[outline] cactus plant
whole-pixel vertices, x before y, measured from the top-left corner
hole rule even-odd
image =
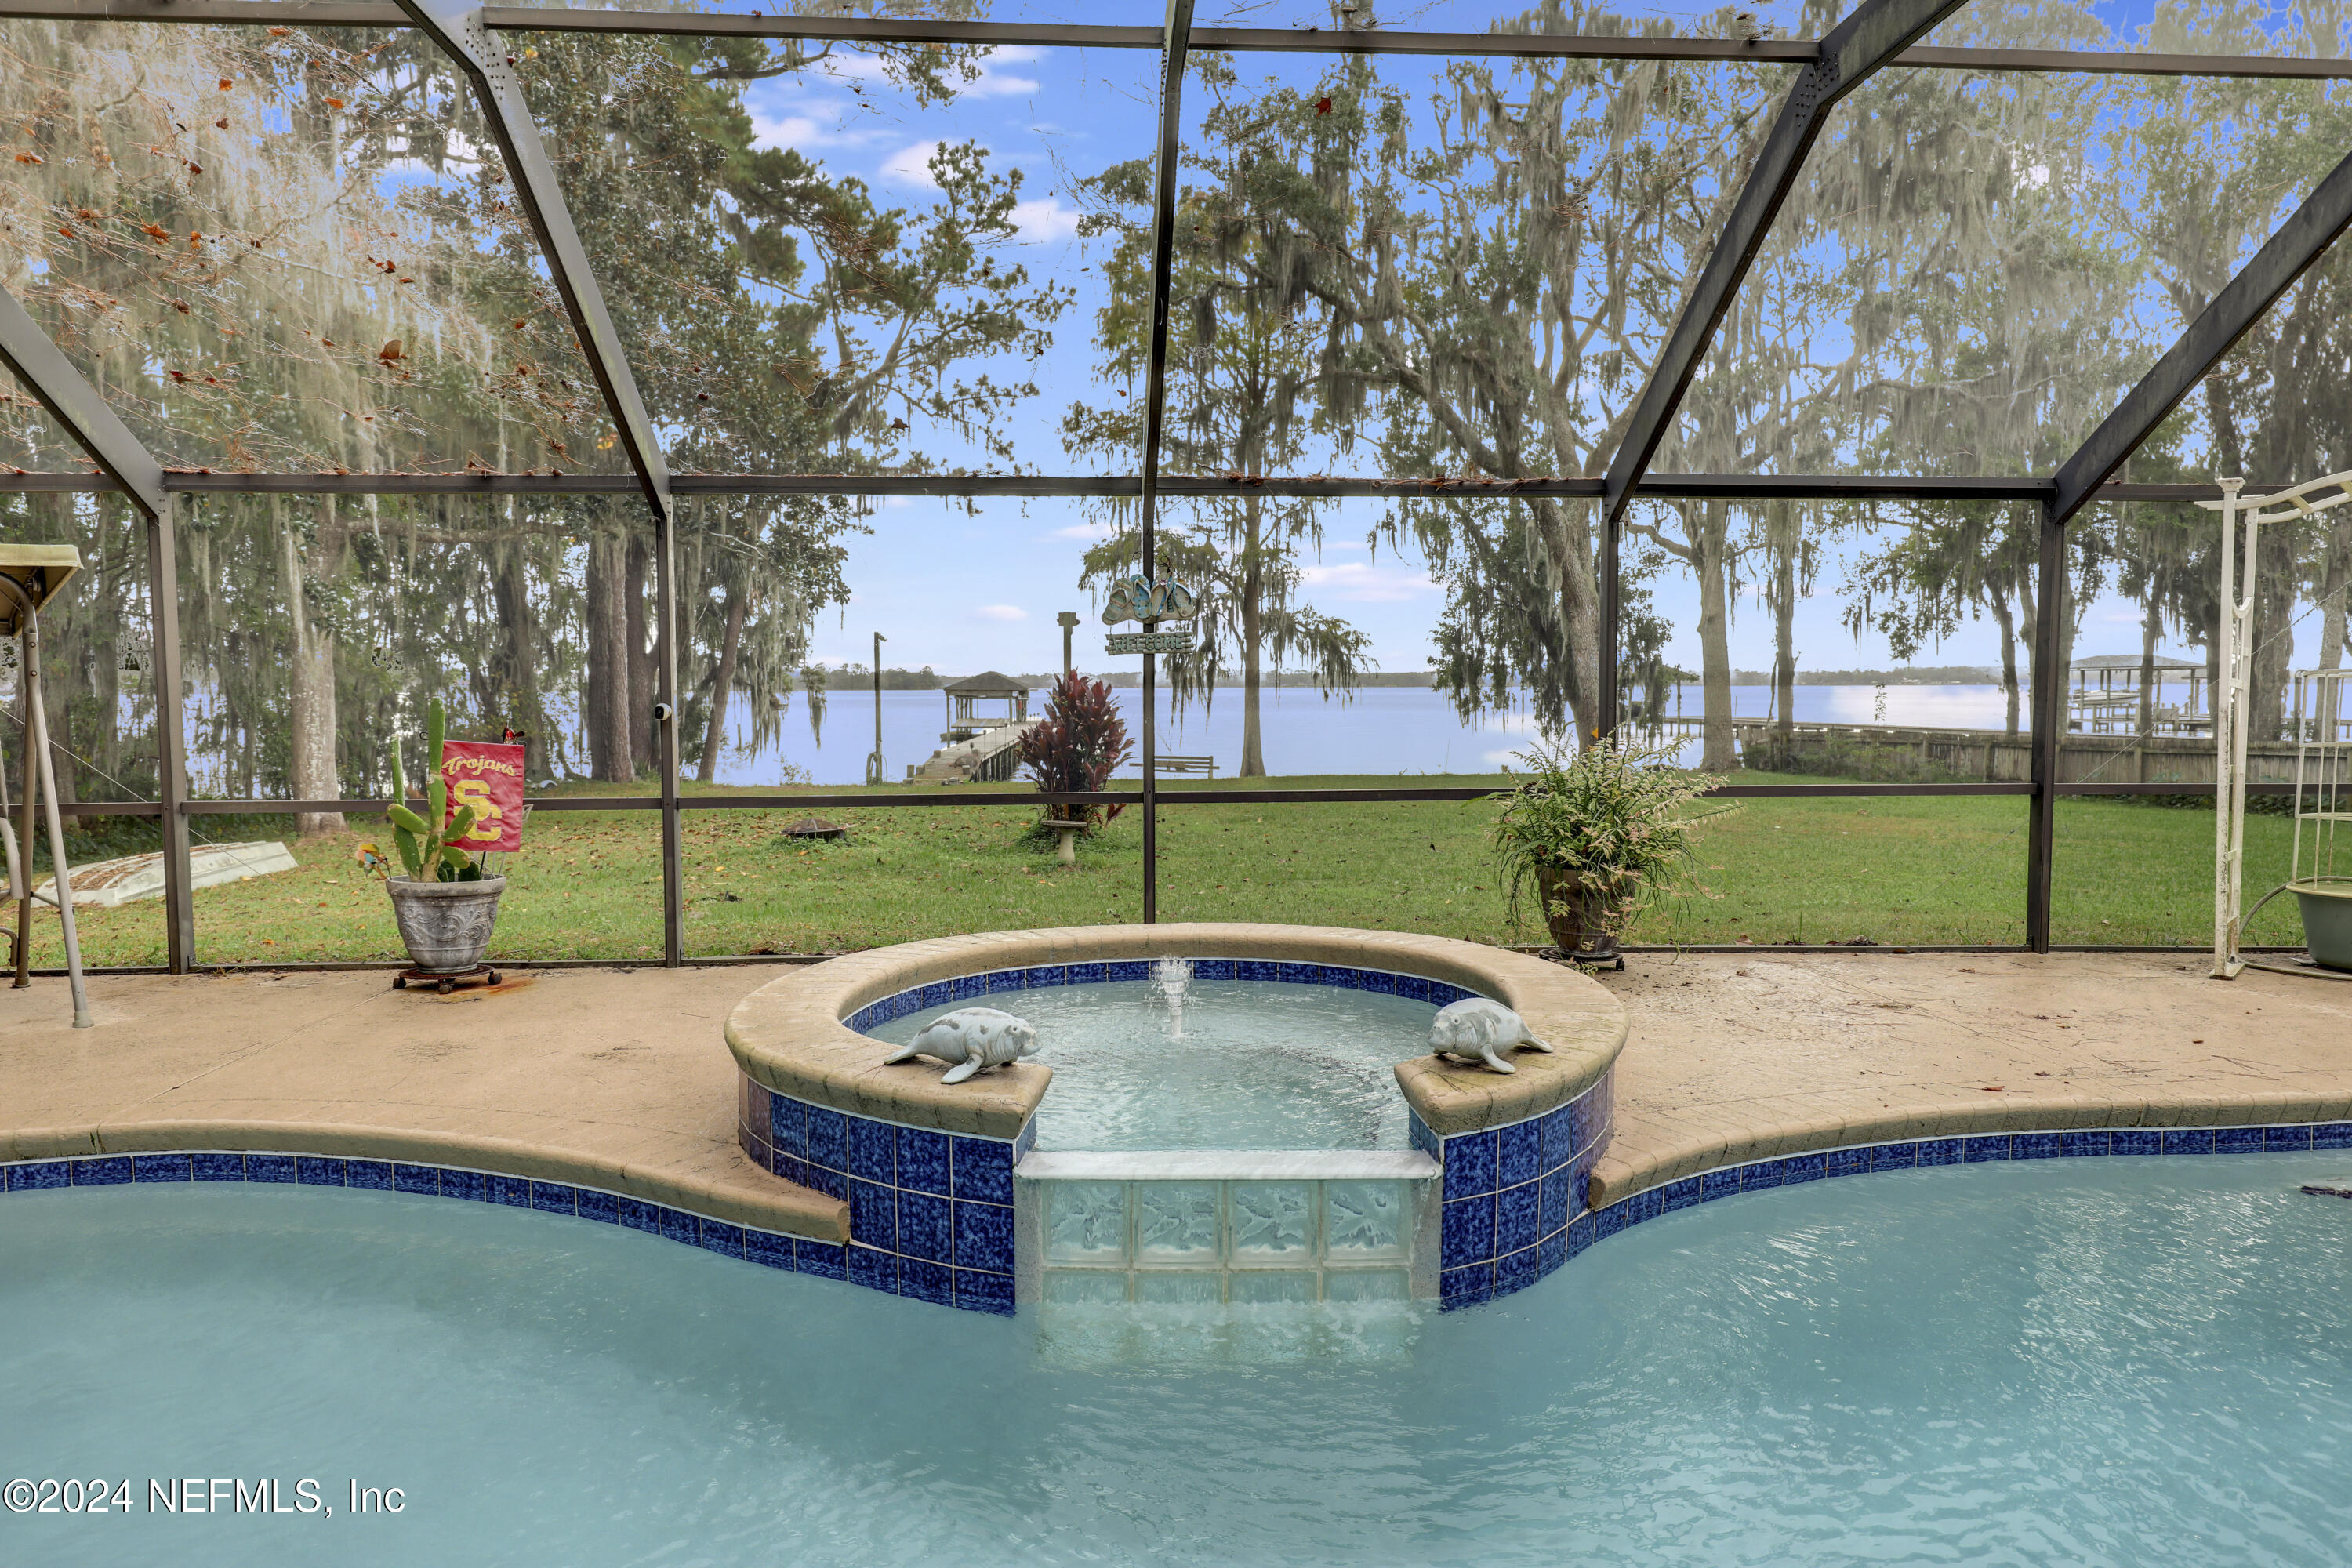
[[[393,825],[397,853],[411,880],[467,881],[482,879],[480,865],[467,857],[462,842],[476,820],[477,811],[470,805],[460,806],[454,817],[447,815],[447,788],[437,765],[445,738],[446,716],[442,700],[437,696],[428,704],[427,755],[436,764],[425,791],[429,816],[421,816],[406,805],[404,784],[397,745],[393,755],[393,803],[388,814]]]

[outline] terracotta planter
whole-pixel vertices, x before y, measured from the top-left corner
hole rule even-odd
[[[480,964],[493,932],[499,898],[508,880],[501,876],[474,881],[421,882],[404,876],[389,879],[386,884],[404,945],[415,968],[429,973],[463,973]]]
[[[1562,952],[1583,959],[1605,959],[1615,957],[1619,944],[1612,918],[1614,911],[1608,892],[1591,885],[1578,873],[1539,867],[1537,884],[1550,936]]]

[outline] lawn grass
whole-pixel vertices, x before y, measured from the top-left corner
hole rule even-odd
[[[836,952],[955,931],[1135,921],[1140,918],[1140,820],[1131,809],[1080,847],[1076,868],[1056,867],[1050,844],[1028,837],[1034,808],[827,809],[851,830],[847,842],[803,845],[782,837],[803,810],[690,811],[683,816],[688,954]],[[1876,797],[1863,800],[1751,799],[1700,829],[1701,892],[1650,910],[1629,934],[1637,942],[2014,942],[2022,941],[2027,803],[2022,797]],[[1159,913],[1163,920],[1244,920],[1409,930],[1492,942],[1538,941],[1535,925],[1512,923],[1485,843],[1493,806],[1480,802],[1170,806],[1160,813]],[[658,818],[650,811],[535,813],[501,910],[494,957],[658,961],[662,944]],[[2212,813],[2094,799],[2060,802],[2053,934],[2060,942],[2192,944],[2210,940]],[[400,959],[385,893],[353,861],[359,842],[391,843],[382,819],[357,819],[346,834],[292,842],[299,870],[197,892],[197,958],[205,964]],[[85,961],[93,965],[161,963],[163,954],[161,904],[79,911]],[[2250,817],[2247,889],[2255,895],[2285,878],[2288,822]],[[1289,778],[1259,783],[1279,788],[1499,784],[1497,775]],[[196,818],[213,838],[283,837],[290,819]],[[2298,942],[2294,912],[2282,900],[2252,940]],[[53,916],[37,924],[36,963],[60,963]],[[568,786],[558,794],[576,799],[620,790]]]

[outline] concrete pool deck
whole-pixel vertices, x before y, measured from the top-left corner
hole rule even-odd
[[[782,966],[521,972],[495,992],[394,993],[383,972],[93,978],[94,1029],[74,1032],[62,979],[0,994],[0,1161],[198,1148],[346,1154],[447,1164],[590,1184],[738,1223],[836,1241],[846,1234],[844,1205],[763,1173],[736,1145],[737,1069],[720,1033],[730,1011]],[[1615,1135],[1593,1173],[1593,1207],[1715,1166],[1844,1144],[1982,1131],[2352,1120],[2352,985],[2250,971],[2233,983],[2209,981],[2196,955],[1780,954],[1638,955],[1604,981],[1631,1014],[1630,1037],[1617,1066]]]

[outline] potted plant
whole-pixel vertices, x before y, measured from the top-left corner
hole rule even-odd
[[[387,877],[386,884],[403,941],[416,971],[429,976],[469,973],[480,965],[492,934],[506,877],[484,875],[479,858],[469,858],[461,844],[477,818],[473,806],[462,805],[453,816],[448,812],[447,787],[438,769],[446,727],[444,705],[436,696],[428,706],[427,755],[436,765],[426,787],[427,816],[417,815],[407,804],[398,747],[393,757],[393,803],[389,810],[397,852],[406,875]]]
[[[1620,931],[1640,908],[1678,891],[1696,868],[1690,832],[1696,822],[1735,808],[1728,805],[1692,814],[1687,804],[1722,781],[1710,775],[1671,769],[1674,747],[1643,747],[1614,736],[1569,755],[1559,744],[1539,740],[1518,758],[1532,770],[1496,799],[1505,803],[1492,827],[1492,844],[1516,921],[1523,896],[1535,898],[1556,945],[1568,956],[1587,960],[1613,958]]]
[[[1066,671],[1051,689],[1042,721],[1024,732],[1019,742],[1019,758],[1044,793],[1094,793],[1105,790],[1114,771],[1130,759],[1131,751],[1124,721],[1118,712],[1108,684]],[[1117,815],[1120,807],[1049,802],[1038,830],[1055,833],[1058,863],[1075,866],[1074,839]]]

